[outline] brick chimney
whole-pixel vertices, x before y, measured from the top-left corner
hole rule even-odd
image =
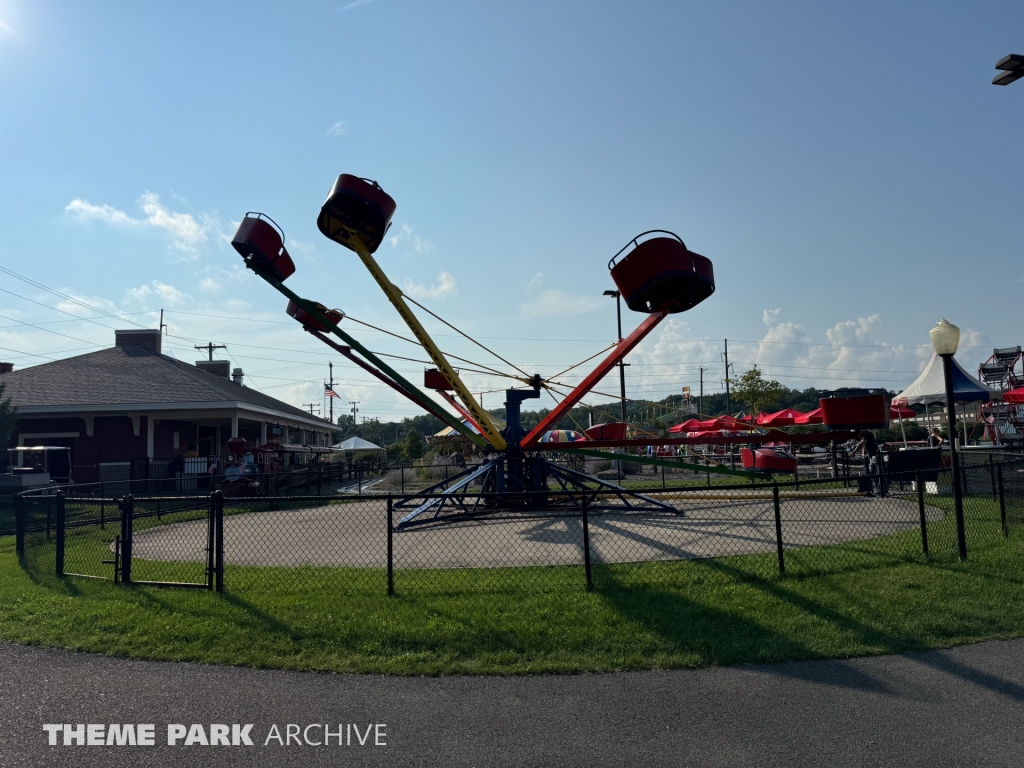
[[[150,329],[133,329],[129,330],[115,330],[115,347],[132,346],[137,347],[152,353],[157,354],[161,354],[161,346],[162,336],[160,330]]]
[[[14,368],[14,364],[9,362],[0,362],[0,374],[3,374],[12,372]]]
[[[231,366],[230,361],[224,360],[204,360],[195,362],[196,367],[222,377],[226,379],[230,378]]]

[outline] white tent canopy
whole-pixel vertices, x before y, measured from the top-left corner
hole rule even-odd
[[[349,451],[372,450],[382,451],[386,449],[362,439],[358,437],[353,437],[331,447],[335,449]]]
[[[943,366],[937,355],[933,354],[932,358],[924,370],[914,382],[892,400],[893,405],[917,405],[946,404],[946,398]],[[990,401],[996,393],[969,374],[953,358],[952,363],[952,376],[954,400],[959,403]]]

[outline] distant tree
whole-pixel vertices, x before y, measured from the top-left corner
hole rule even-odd
[[[405,459],[414,460],[421,458],[424,452],[424,441],[421,435],[414,429],[410,429],[406,436],[404,443],[404,449]]]
[[[770,412],[778,409],[781,400],[787,389],[777,381],[764,379],[760,370],[754,368],[745,372],[734,386],[733,393],[736,398],[745,404],[751,413]]]
[[[9,397],[4,397],[5,386],[0,383],[0,445],[6,447],[9,441],[17,420],[17,409],[12,405]]]

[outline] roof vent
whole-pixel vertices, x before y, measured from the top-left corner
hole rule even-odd
[[[240,386],[241,386],[243,382],[243,370],[240,368],[234,368],[232,372],[232,382]]]
[[[133,329],[129,330],[115,330],[115,347],[130,346],[134,346],[155,354],[161,354],[161,342],[162,338],[159,330],[151,329]]]
[[[195,362],[196,367],[227,379],[230,377],[230,373],[231,365],[230,361],[224,360],[205,360]]]

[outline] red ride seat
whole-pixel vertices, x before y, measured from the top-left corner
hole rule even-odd
[[[294,302],[290,300],[287,306],[286,313],[301,323],[307,328],[325,332],[329,332],[330,329]],[[316,302],[312,302],[328,320],[336,326],[345,315],[340,309],[329,310],[323,305]]]
[[[370,253],[374,253],[382,242],[396,208],[396,202],[374,181],[343,173],[338,178],[323,205],[317,221],[318,228],[327,237],[351,249],[350,236],[356,234]]]
[[[284,234],[270,218],[261,213],[247,212],[232,240],[232,245],[240,254],[248,266],[261,275],[282,282],[295,272],[295,266],[284,245]]]
[[[705,257],[688,250],[682,240],[673,233],[661,230],[654,230],[640,234],[610,260],[609,267],[612,277],[629,308],[635,311],[651,313],[661,311],[676,313],[690,309],[711,295],[715,289],[712,262]],[[638,243],[639,238],[652,233],[663,233],[671,237],[657,237]],[[632,246],[632,250],[620,261],[616,262],[619,256]]]

